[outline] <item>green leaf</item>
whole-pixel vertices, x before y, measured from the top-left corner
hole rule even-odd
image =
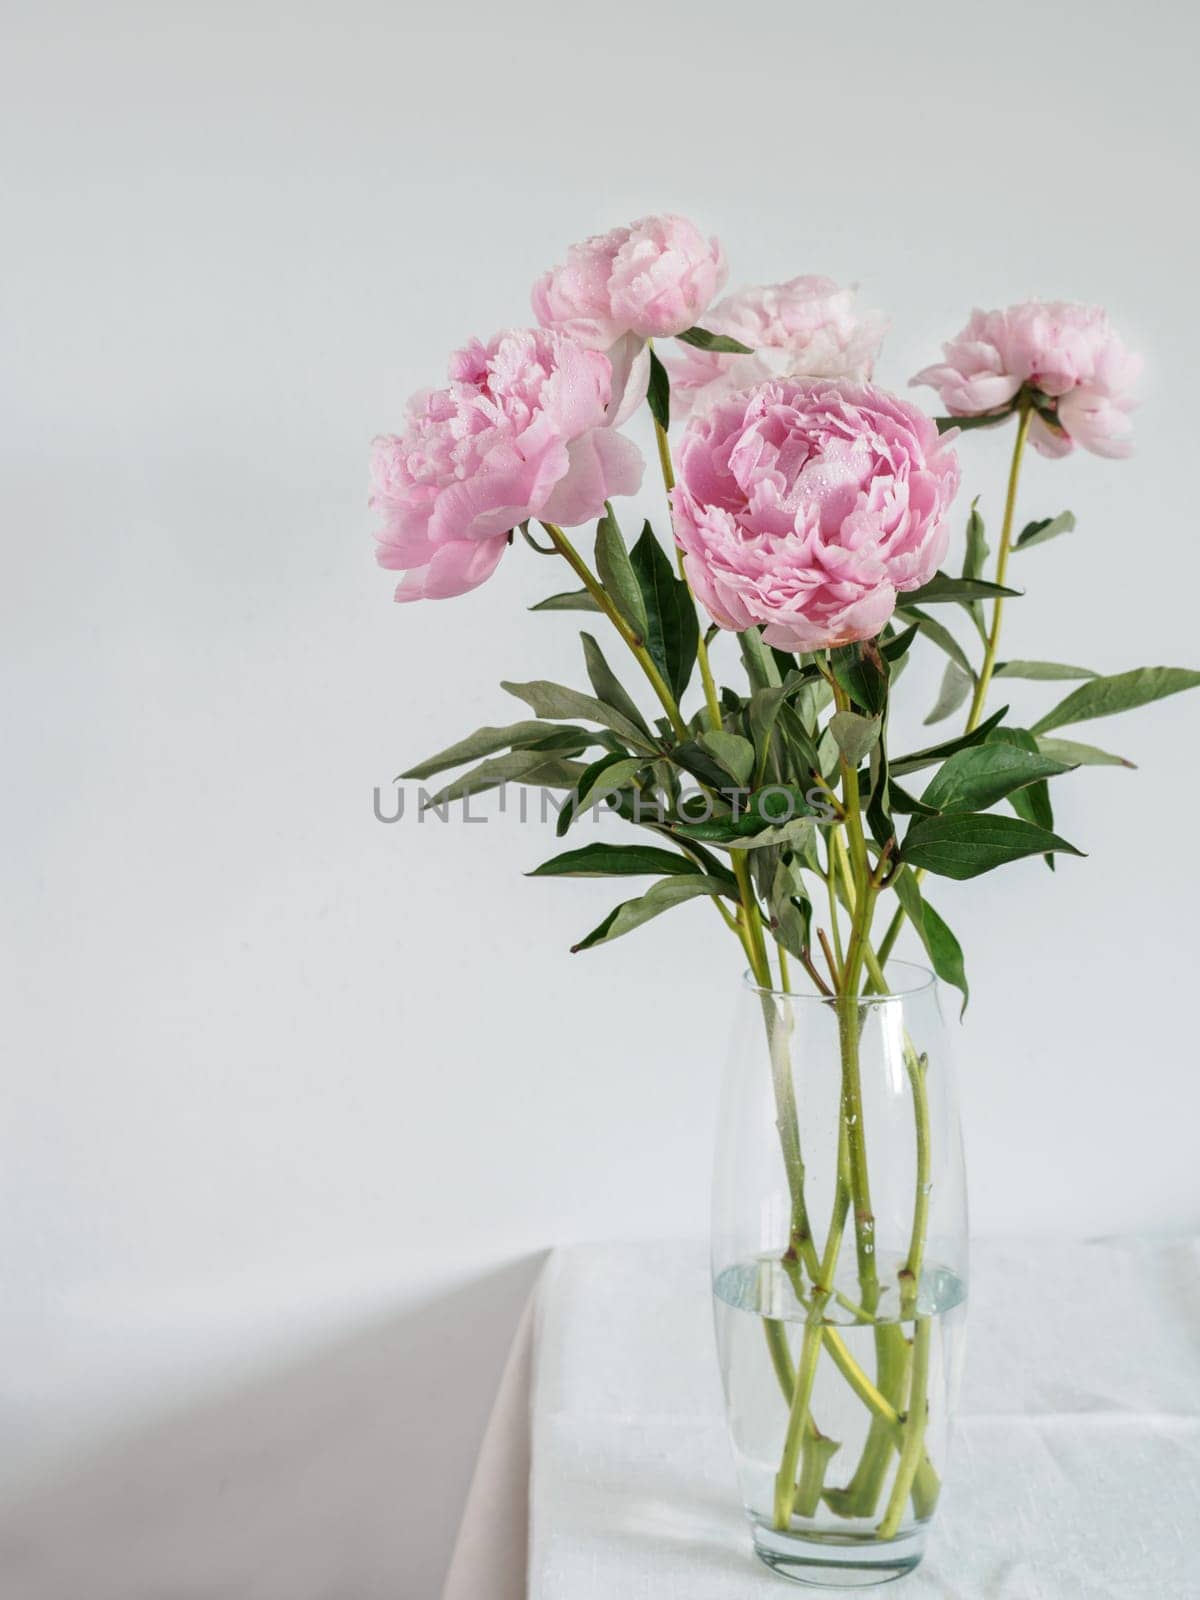
[[[559,876],[592,877],[635,875],[693,875],[701,870],[695,863],[681,855],[656,847],[638,844],[615,844],[596,842],[558,855],[532,869],[526,876],[533,877]]]
[[[468,796],[482,793],[510,782],[536,785],[547,788],[573,788],[586,768],[580,763],[535,750],[517,750],[488,760],[460,775],[425,802],[422,809],[427,810]]]
[[[923,803],[943,813],[985,810],[1018,789],[1040,780],[1059,775],[1072,769],[1040,753],[1029,751],[1007,741],[997,741],[963,749],[948,758],[926,787],[921,797]]]
[[[969,879],[1012,861],[1032,855],[1059,852],[1082,855],[1078,849],[1056,835],[1020,819],[1003,815],[959,812],[917,819],[910,825],[902,850],[905,864],[957,880]]]
[[[798,671],[796,657],[792,654],[774,646],[769,646],[771,656],[775,663],[781,682],[785,680],[790,673]]]
[[[596,526],[595,555],[597,570],[605,589],[622,617],[636,633],[640,642],[647,637],[647,615],[641,588],[635,575],[627,548],[615,516],[609,508]]]
[[[983,573],[989,551],[983,519],[977,508],[978,498],[972,502],[966,528],[966,543],[962,577],[971,580],[979,579]]]
[[[787,821],[766,826],[754,833],[736,836],[723,842],[725,848],[731,851],[748,851],[768,847],[777,847],[802,841],[810,835],[814,827],[813,816],[797,816]]]
[[[951,715],[965,702],[974,685],[974,675],[965,672],[954,660],[949,660],[946,665],[940,689],[935,704],[924,720],[924,726],[933,725]]]
[[[892,775],[901,775],[938,763],[959,750],[984,743],[991,731],[1001,723],[1009,708],[1004,706],[972,731],[938,745],[921,749],[906,756],[890,760]]]
[[[659,753],[642,730],[620,713],[600,700],[546,680],[536,680],[528,683],[500,682],[504,690],[529,704],[537,716],[552,719],[582,718],[611,729],[633,746],[655,754]]]
[[[786,822],[797,816],[811,817],[811,810],[805,789],[795,784],[767,785],[753,793],[738,820],[755,826],[765,823]]]
[[[889,637],[882,638],[880,646],[882,654],[889,664],[895,666],[905,657],[919,630],[919,624],[914,621],[904,630]]]
[[[955,428],[965,431],[996,425],[1006,420],[1011,413],[1011,407],[1001,412],[963,417],[941,416],[934,418],[939,434],[944,434]]]
[[[834,698],[832,688],[823,676],[818,673],[813,677],[807,678],[796,693],[794,703],[795,714],[814,739],[820,717],[833,702]]]
[[[961,945],[953,932],[928,900],[924,900],[924,911],[922,933],[926,949],[937,976],[959,990],[963,997],[960,1009],[960,1020],[965,1014],[969,1000],[969,987],[965,971],[965,963]]]
[[[1068,510],[1055,517],[1031,522],[1019,533],[1014,546],[1015,550],[1026,549],[1040,543],[1045,542],[1063,533],[1074,530],[1076,523],[1074,515]]]
[[[1076,722],[1107,716],[1135,708],[1200,685],[1200,672],[1188,669],[1164,667],[1146,667],[1106,677],[1098,677],[1084,683],[1049,713],[1033,725],[1033,733],[1040,734]]]
[[[961,1018],[967,1008],[969,991],[961,945],[949,927],[923,895],[915,877],[906,866],[897,875],[894,881],[899,899],[922,942],[937,976],[959,990],[962,995]]]
[[[787,691],[782,687],[771,686],[754,691],[748,704],[747,717],[756,755],[756,770],[760,778],[764,775],[771,746],[775,725]]]
[[[737,640],[751,685],[754,690],[770,687],[778,687],[780,683],[778,667],[770,651],[764,643],[759,628],[751,627],[738,633]]]
[[[602,702],[614,709],[639,729],[648,741],[652,738],[650,730],[637,706],[609,666],[597,641],[588,632],[581,632],[580,636],[583,646],[588,677],[596,694]]]
[[[1017,815],[1025,820],[1045,829],[1053,829],[1054,817],[1048,782],[1044,777],[1010,792],[1006,797],[1009,804]],[[990,738],[991,742],[1011,745],[1035,757],[1041,754],[1036,740],[1028,730],[1014,727],[1003,727],[994,730]],[[1050,854],[1045,858],[1050,869],[1054,870],[1054,857]],[[1063,763],[1070,771],[1074,764]]]
[[[715,334],[699,326],[694,327],[674,336],[681,342],[700,349],[714,353],[739,354],[753,354],[752,348],[728,336]]]
[[[556,832],[559,837],[563,836],[576,818],[608,795],[630,785],[639,769],[645,764],[642,758],[633,758],[619,754],[609,754],[590,764],[581,775],[570,800],[560,812],[556,824]]]
[[[558,734],[570,733],[579,749],[595,741],[595,735],[582,728],[563,728],[553,723],[533,721],[524,721],[504,726],[484,726],[455,744],[400,774],[398,779],[420,780],[452,767],[510,748],[524,748],[540,744]]]
[[[761,848],[767,845],[778,845],[803,835],[812,825],[812,812],[805,791],[794,785],[771,785],[752,793],[746,806],[740,807],[736,816],[715,816],[676,826],[673,831],[681,837],[718,845],[727,849]]]
[[[788,752],[801,773],[814,773],[820,771],[820,762],[817,747],[806,727],[799,711],[790,704],[782,703],[777,714],[777,737],[782,736]]]
[[[682,699],[690,681],[697,654],[699,631],[696,609],[686,583],[676,575],[664,550],[647,520],[631,553],[631,564],[642,594],[647,621],[646,647],[678,701]]]
[[[869,716],[878,716],[887,704],[888,680],[888,666],[873,640],[835,648],[830,654],[830,667],[836,681],[850,698],[853,704]]]
[[[674,746],[670,753],[670,761],[709,788],[719,791],[729,786],[729,776],[722,765],[696,741],[689,740]]]
[[[889,784],[889,793],[891,805],[894,812],[904,815],[936,815],[934,808],[928,807],[901,786],[893,776]]]
[[[754,746],[740,735],[714,730],[701,735],[697,742],[701,748],[713,757],[727,774],[741,787],[748,787],[753,776],[755,756]]]
[[[585,611],[598,612],[601,608],[586,588],[575,591],[569,591],[552,595],[528,608],[531,612],[552,611]]]
[[[1039,749],[1048,756],[1076,766],[1119,766],[1130,769],[1136,769],[1136,764],[1128,759],[1088,744],[1037,734],[1036,742]]]
[[[841,752],[852,766],[857,768],[878,742],[881,730],[881,721],[878,716],[869,718],[847,711],[836,713],[830,720],[830,728]]]
[[[869,791],[867,796],[866,815],[872,836],[881,850],[895,848],[895,829],[891,805],[891,779],[887,745],[888,707],[881,716],[879,738],[870,750],[869,775]]]
[[[787,852],[782,852],[775,866],[766,898],[773,935],[793,957],[802,958],[809,950],[812,907],[803,878],[802,863],[798,857],[789,857]]]
[[[993,676],[1045,681],[1092,679],[1100,676],[1091,669],[1043,661],[1016,660],[996,664]]]
[[[647,403],[655,420],[664,432],[668,430],[670,422],[670,387],[668,374],[652,347],[649,352],[649,377],[647,395]]]
[[[978,497],[972,503],[966,529],[966,540],[962,578],[972,580],[981,578],[989,551],[983,518],[978,511]],[[984,634],[984,620],[982,603],[976,599],[966,602],[966,607],[978,631]]]
[[[962,647],[952,633],[941,623],[918,608],[903,606],[898,609],[896,614],[902,618],[911,618],[917,625],[923,635],[940,648],[967,673],[974,675],[971,663]]]
[[[939,571],[927,584],[905,595],[905,605],[910,607],[936,603],[956,602],[1007,597],[1018,597],[1024,592],[978,579],[955,578]]]
[[[661,880],[640,897],[621,903],[591,932],[571,948],[573,954],[600,944],[610,942],[679,904],[702,895],[717,896],[726,892],[726,885],[720,881],[700,874],[691,874]]]

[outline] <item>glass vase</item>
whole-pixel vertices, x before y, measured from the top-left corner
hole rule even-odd
[[[967,1222],[962,1146],[954,1078],[935,979],[922,969],[895,962],[886,972],[889,992],[846,998],[776,992],[745,982],[722,1097],[714,1191],[712,1258],[717,1343],[739,1482],[757,1553],[774,1570],[804,1584],[864,1587],[904,1575],[920,1561],[945,1472],[951,1418],[962,1360],[967,1276]]]

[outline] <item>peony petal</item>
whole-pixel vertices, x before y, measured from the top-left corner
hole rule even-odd
[[[608,406],[607,424],[611,427],[619,427],[630,417],[646,397],[650,373],[650,350],[645,340],[633,333],[627,333],[606,352],[611,368],[611,396]]]
[[[493,573],[508,545],[507,535],[499,538],[450,542],[441,546],[425,568],[408,573],[395,592],[395,601],[402,602],[423,599],[439,599],[455,597],[479,586]]]
[[[603,515],[605,499],[636,493],[642,482],[644,462],[640,452],[630,440],[608,428],[598,428],[571,443],[567,451],[569,467],[538,513],[546,519],[567,527],[577,526]]]

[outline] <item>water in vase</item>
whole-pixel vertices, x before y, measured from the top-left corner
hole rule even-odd
[[[798,1276],[795,1284],[778,1257],[763,1257],[721,1270],[715,1281],[716,1331],[730,1427],[743,1499],[756,1531],[760,1554],[769,1560],[773,1537],[790,1550],[789,1568],[794,1565],[794,1536],[833,1546],[861,1545],[867,1569],[847,1568],[843,1582],[868,1581],[873,1550],[888,1566],[896,1566],[896,1546],[913,1545],[913,1565],[923,1544],[923,1525],[933,1515],[945,1462],[949,1421],[961,1363],[965,1315],[965,1287],[957,1275],[934,1264],[925,1267],[915,1295],[903,1275],[904,1258],[881,1256],[878,1262],[878,1299],[868,1320],[853,1259],[835,1276],[832,1294],[813,1312],[812,1295]],[[914,1405],[922,1406],[926,1420],[919,1458],[910,1466],[911,1488],[896,1488],[901,1462],[897,1421]],[[793,1416],[797,1369],[803,1365],[806,1326],[815,1358],[809,1403],[799,1426]],[[789,1422],[796,1432],[795,1466],[781,1498],[781,1469],[788,1460]],[[914,1394],[914,1371],[922,1373]]]

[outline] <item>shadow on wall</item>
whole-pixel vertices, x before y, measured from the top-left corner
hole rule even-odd
[[[530,1256],[410,1313],[382,1321],[296,1362],[100,1450],[69,1471],[4,1508],[0,1516],[0,1593],[12,1600],[95,1600],[437,1600],[479,1444],[515,1328],[544,1258]]]

